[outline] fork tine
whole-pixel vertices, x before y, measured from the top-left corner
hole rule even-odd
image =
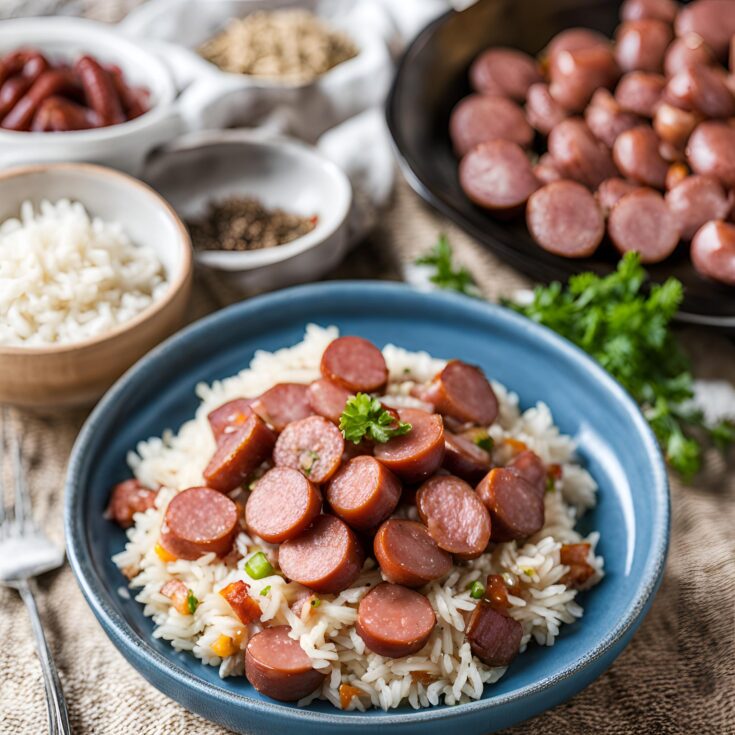
[[[33,525],[31,502],[27,485],[26,476],[23,464],[21,449],[21,442],[18,435],[18,431],[14,431],[11,425],[10,431],[13,453],[13,476],[15,487],[15,521],[18,529],[22,531]]]

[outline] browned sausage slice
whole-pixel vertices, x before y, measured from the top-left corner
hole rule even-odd
[[[551,96],[548,85],[544,83],[535,83],[528,90],[526,101],[526,115],[529,123],[543,135],[548,135],[554,126],[569,116],[569,112],[557,101]]]
[[[345,336],[334,340],[328,345],[323,354],[321,362],[321,372],[324,377],[352,392],[363,392],[367,393],[377,391],[384,387],[388,379],[388,370],[382,353],[376,346],[366,339],[355,336]]]
[[[523,635],[522,627],[520,623],[512,618],[496,610],[487,602],[483,600],[477,605],[470,618],[467,629],[467,637],[473,654],[487,665],[492,666],[508,666],[518,653]]]
[[[391,519],[383,522],[374,538],[373,545],[375,556],[386,579],[390,582],[411,587],[421,587],[429,582],[447,575],[452,570],[452,558],[450,554],[439,547],[432,538],[426,526],[415,521],[400,519]]]
[[[697,271],[706,277],[722,282],[731,286],[735,286],[735,225],[727,222],[713,221],[703,226],[695,235],[691,247],[691,255],[693,263]]]
[[[726,74],[722,68],[698,65],[685,68],[681,70],[669,79],[666,86],[665,95],[666,100],[675,106],[685,110],[694,110],[709,118],[726,118],[735,115],[735,99],[728,85]]]
[[[254,413],[250,413],[246,419],[244,424],[229,434],[223,434],[215,451],[203,473],[204,478],[209,486],[222,492],[230,492],[240,485],[252,472],[270,456],[275,443],[275,435],[262,419]]]
[[[657,192],[650,189],[640,188],[621,198],[611,212],[608,219],[608,232],[613,243],[620,252],[638,251],[642,263],[655,263],[664,260],[674,251],[679,240],[680,234],[675,218],[668,208],[662,196]]]
[[[317,517],[309,528],[298,536],[283,543],[279,548],[278,562],[282,572],[290,579],[298,582],[318,592],[327,593],[337,593],[351,586],[360,573],[365,557],[364,551],[359,541],[351,529],[341,520],[335,516],[325,514]]]
[[[622,109],[643,117],[652,118],[655,114],[666,86],[666,80],[663,75],[650,72],[634,71],[626,74],[622,77],[615,90],[615,98]]]
[[[690,137],[687,147],[687,157],[692,168],[696,173],[712,175],[728,187],[735,187],[735,128],[723,122],[707,121],[698,125]]]
[[[690,171],[687,165],[681,162],[675,162],[670,165],[667,173],[666,182],[666,188],[668,192],[690,175]]]
[[[308,527],[321,511],[322,500],[318,489],[297,470],[286,467],[274,467],[258,480],[246,503],[245,516],[248,529],[264,540],[270,543],[279,543],[296,536]]]
[[[496,420],[498,412],[498,402],[491,385],[480,368],[455,359],[449,361],[446,365],[433,379],[423,393],[423,399],[435,406],[436,411],[463,422],[487,427]]]
[[[711,220],[722,220],[726,219],[732,207],[732,201],[716,178],[710,176],[694,175],[686,178],[679,184],[668,191],[665,197],[666,203],[678,223],[682,239],[689,241],[704,224]]]
[[[400,421],[411,424],[412,428],[407,434],[391,438],[388,442],[376,445],[374,452],[377,459],[402,479],[411,482],[419,482],[432,474],[441,466],[445,452],[443,423],[440,416],[417,409],[406,408],[399,411]]]
[[[476,488],[477,494],[491,514],[493,526],[492,541],[520,540],[532,535],[543,528],[545,518],[544,499],[537,489],[516,470],[512,468],[493,468]]]
[[[549,93],[564,108],[573,112],[582,112],[597,88],[612,86],[619,76],[620,72],[611,49],[604,46],[593,46],[585,49],[569,50],[558,53],[550,61],[549,75],[550,79]]]
[[[664,62],[664,70],[667,77],[671,77],[680,71],[691,66],[704,65],[709,65],[715,62],[713,54],[698,34],[689,33],[681,37],[675,39],[670,45],[667,50]]]
[[[604,221],[602,213],[592,194],[583,186],[575,181],[563,180],[546,185],[533,194],[529,200],[526,216],[528,228],[535,241],[547,251],[566,257],[587,257],[597,249],[604,235]]]
[[[549,153],[544,153],[540,158],[538,162],[533,168],[533,173],[542,186],[543,185],[560,180],[564,178]]]
[[[325,495],[334,513],[355,529],[369,529],[374,528],[389,516],[397,506],[401,493],[401,485],[397,478],[389,469],[372,456],[358,456],[345,463],[328,484]]]
[[[689,137],[701,119],[698,113],[686,111],[664,102],[657,107],[653,121],[653,126],[656,133],[663,142],[668,143],[681,151],[685,146]]]
[[[144,486],[136,479],[130,479],[117,484],[113,487],[107,509],[105,513],[105,517],[116,522],[121,528],[130,528],[133,524],[133,514],[143,512],[155,506],[157,492]]]
[[[618,168],[624,176],[647,186],[664,190],[668,164],[659,151],[660,141],[651,127],[647,126],[639,126],[623,133],[616,139],[613,149],[613,157]]]
[[[274,699],[282,701],[296,701],[308,695],[322,685],[326,674],[313,669],[311,660],[301,647],[298,641],[289,637],[290,627],[284,625],[267,628],[253,636],[248,643],[246,650],[245,669],[247,679],[258,692]]]
[[[218,443],[223,435],[231,433],[243,425],[252,411],[250,407],[254,399],[250,398],[236,398],[220,406],[209,413],[207,418],[214,437]]]
[[[724,58],[728,48],[730,40],[735,31],[735,5],[729,0],[700,0],[689,4],[680,11],[676,19],[675,28],[677,36],[683,36],[689,33],[697,33],[719,58]]]
[[[480,54],[471,65],[469,72],[470,81],[475,91],[485,94],[509,97],[517,102],[524,102],[530,85],[543,80],[536,60],[524,52],[512,48],[498,47],[493,47]]]
[[[517,472],[535,488],[542,498],[546,492],[547,480],[547,469],[545,464],[537,454],[530,450],[524,450],[517,455],[506,465]]]
[[[572,27],[557,34],[553,37],[542,53],[550,63],[559,53],[566,51],[574,51],[599,46],[607,48],[611,46],[609,39],[600,33],[588,28]]]
[[[460,101],[453,110],[450,117],[449,130],[454,148],[458,155],[463,156],[479,144],[498,139],[510,141],[525,147],[533,141],[533,131],[526,119],[521,108],[514,102],[504,97],[475,94],[467,97]]]
[[[677,3],[672,0],[626,0],[621,7],[620,16],[623,21],[638,20],[649,18],[657,19],[668,23],[673,24],[675,18],[679,8]]]
[[[180,492],[172,498],[166,510],[161,529],[160,544],[170,553],[179,559],[194,560],[207,553],[213,552],[222,557],[230,551],[239,526],[239,516],[236,504],[226,496],[221,493],[206,487],[194,487]]]
[[[600,88],[595,93],[589,105],[585,111],[585,120],[588,127],[593,134],[608,147],[612,147],[616,138],[623,132],[641,124],[643,121],[637,114],[624,110],[608,89]]]
[[[534,175],[531,164],[523,150],[515,143],[504,140],[494,140],[478,145],[462,158],[459,165],[459,179],[461,187],[470,200],[480,206],[498,213],[511,215],[516,213],[523,207],[531,193],[538,188],[538,181]]]
[[[655,19],[648,18],[623,22],[616,31],[616,40],[615,57],[620,68],[625,72],[638,70],[658,73],[663,71],[663,62],[666,51],[673,37],[672,29],[668,23]]]
[[[279,436],[273,452],[273,458],[276,465],[298,470],[314,483],[320,484],[327,481],[338,470],[344,449],[344,439],[338,428],[328,420],[320,416],[312,416],[290,423]]]
[[[313,415],[307,394],[308,386],[303,384],[293,383],[279,383],[274,386],[255,399],[251,405],[252,410],[277,431],[281,431],[290,423]]]
[[[448,472],[474,485],[488,472],[492,465],[490,454],[465,437],[445,431],[445,454],[443,466]]]
[[[613,177],[602,182],[595,193],[595,197],[604,216],[607,217],[615,205],[622,197],[638,188],[638,185],[618,177]]]
[[[588,187],[594,189],[605,179],[617,174],[607,147],[595,137],[581,118],[570,118],[563,121],[553,128],[548,139],[548,149],[560,170],[569,178],[578,181]]]
[[[421,594],[400,585],[381,583],[360,600],[355,628],[369,650],[382,656],[398,658],[410,655],[420,650],[427,643],[436,623],[436,616],[428,600]]]
[[[334,423],[338,424],[346,403],[352,394],[348,390],[325,378],[323,378],[311,383],[308,388],[307,397],[312,410],[316,413],[328,419]]]
[[[478,496],[466,482],[450,475],[440,475],[427,480],[419,489],[416,496],[417,509],[430,534],[439,547],[463,559],[474,559],[485,551],[491,537],[491,521],[487,510]]]

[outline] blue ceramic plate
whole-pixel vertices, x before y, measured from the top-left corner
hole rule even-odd
[[[451,726],[468,735],[502,728],[528,718],[568,698],[598,677],[624,648],[650,606],[662,574],[669,536],[669,500],[665,468],[655,440],[634,403],[617,383],[583,353],[554,334],[505,309],[461,296],[418,293],[402,285],[365,282],[342,282],[294,288],[241,303],[194,324],[153,350],[116,383],[95,409],[80,434],[71,456],[66,491],[66,533],[70,561],[85,597],[109,637],[135,669],[159,689],[189,709],[234,730],[253,734],[285,732],[298,724],[300,733],[372,732],[439,733]],[[234,374],[248,364],[256,349],[274,350],[301,341],[306,323],[336,324],[342,332],[364,336],[381,346],[388,342],[444,358],[457,357],[479,365],[491,376],[519,394],[524,409],[543,399],[550,407],[559,428],[577,439],[581,458],[600,486],[598,507],[583,519],[584,530],[600,529],[606,576],[600,585],[582,596],[585,615],[581,621],[565,627],[553,648],[534,646],[517,658],[501,681],[487,687],[483,700],[451,707],[343,713],[322,702],[303,709],[262,698],[243,677],[220,680],[217,671],[151,637],[152,626],[138,603],[117,594],[126,581],[109,558],[123,547],[125,534],[101,517],[112,484],[128,476],[125,454],[138,441],[176,427],[192,416],[197,405],[194,385]]]

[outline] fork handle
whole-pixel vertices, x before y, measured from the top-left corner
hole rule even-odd
[[[35,583],[31,580],[23,580],[17,583],[17,588],[28,610],[34,635],[36,640],[37,652],[42,668],[49,719],[49,735],[72,735],[66,703],[58,673],[45,636],[39,613],[34,596]]]

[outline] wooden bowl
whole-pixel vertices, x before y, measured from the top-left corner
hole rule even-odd
[[[79,163],[62,163],[24,166],[0,172],[0,222],[17,215],[22,202],[29,200],[36,206],[44,199],[54,202],[63,198],[80,201],[92,216],[120,223],[133,242],[147,245],[154,250],[163,264],[169,285],[167,290],[146,309],[131,319],[98,336],[75,342],[31,347],[0,345],[0,401],[20,406],[47,409],[91,404],[132,364],[181,325],[190,294],[192,278],[192,251],[188,232],[170,205],[148,186],[127,175],[101,166]]]

